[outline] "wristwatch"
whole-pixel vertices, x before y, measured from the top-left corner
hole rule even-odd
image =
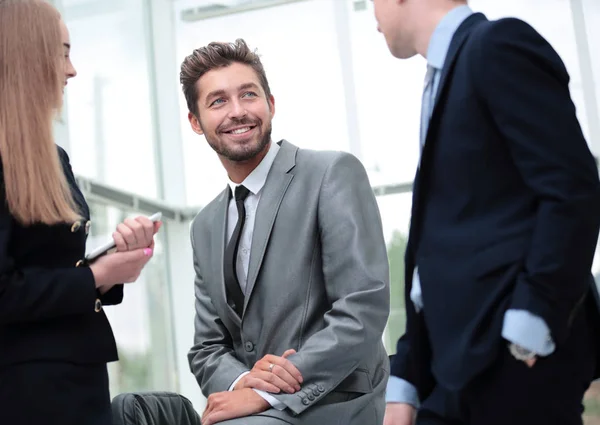
[[[510,342],[509,346],[509,350],[512,356],[516,359],[520,361],[526,361],[534,359],[537,355],[536,353],[530,350],[526,349],[519,345]]]

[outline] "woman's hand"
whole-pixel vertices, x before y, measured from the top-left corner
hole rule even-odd
[[[154,242],[153,237],[158,231],[162,224],[162,222],[153,222],[146,217],[142,216],[137,216],[139,217],[125,219],[123,223],[119,224],[116,231],[112,235],[117,248],[117,252],[133,251],[142,248],[153,248]]]
[[[94,276],[96,287],[103,293],[109,290],[113,285],[124,283],[131,283],[137,280],[143,268],[151,258],[153,254],[153,248],[143,248],[125,252],[118,252],[102,256],[95,260],[90,266],[90,268]]]

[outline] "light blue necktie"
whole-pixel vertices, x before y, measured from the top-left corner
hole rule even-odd
[[[434,104],[433,87],[434,89],[434,80],[436,68],[428,64],[424,84],[424,88],[422,97],[421,114],[420,146],[422,151],[426,138],[428,128],[431,117]]]
[[[421,154],[426,140],[427,132],[433,109],[435,96],[434,95],[434,79],[436,71],[435,67],[428,65],[426,73],[422,98],[421,115],[420,150]],[[418,267],[415,267],[410,295],[410,297],[415,307],[416,312],[419,312],[423,307],[422,291],[421,288]]]

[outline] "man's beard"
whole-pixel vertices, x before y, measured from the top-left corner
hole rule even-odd
[[[229,160],[235,162],[242,162],[247,161],[253,158],[263,151],[270,142],[271,140],[272,126],[270,122],[262,135],[257,144],[249,144],[244,146],[240,149],[232,149],[224,143],[223,144],[219,143],[218,137],[209,137],[205,132],[205,136],[209,144],[217,154],[228,159]],[[252,124],[260,128],[260,123]]]

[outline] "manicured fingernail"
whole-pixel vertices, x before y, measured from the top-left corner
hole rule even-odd
[[[146,248],[143,250],[144,254],[144,255],[148,256],[152,255],[153,250],[150,248]]]

